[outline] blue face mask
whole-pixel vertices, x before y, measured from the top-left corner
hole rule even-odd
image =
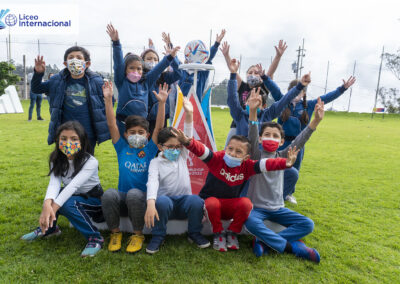
[[[164,157],[171,161],[176,161],[178,158],[181,152],[181,150],[179,149],[167,149],[163,151],[163,153]]]
[[[246,107],[246,111],[247,115],[249,115],[250,109],[250,108],[247,104]],[[259,115],[261,111],[260,108],[257,108],[257,115]]]
[[[224,157],[223,158],[228,167],[230,167],[231,168],[240,166],[242,162],[242,159],[240,158],[236,158],[229,155],[225,153]]]

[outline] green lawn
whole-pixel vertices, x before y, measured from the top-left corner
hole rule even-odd
[[[74,229],[69,227],[66,219],[61,216],[59,224],[64,232],[57,238],[29,243],[19,240],[20,236],[36,227],[48,181],[48,170],[47,159],[54,146],[47,146],[48,105],[45,101],[41,110],[46,121],[27,121],[27,113],[0,115],[0,283],[29,282],[95,283],[118,282],[159,282],[196,283],[200,282],[297,283],[335,282],[372,283],[398,283],[400,272],[400,219],[399,215],[400,191],[400,116],[377,116],[372,121],[369,114],[326,113],[326,117],[307,145],[305,158],[295,196],[300,205],[289,207],[315,220],[315,231],[304,240],[309,246],[317,248],[321,255],[321,263],[317,265],[286,254],[280,255],[274,253],[258,259],[253,255],[250,248],[251,240],[250,236],[241,236],[241,251],[222,253],[210,249],[200,250],[189,244],[184,236],[168,236],[165,247],[152,257],[143,251],[135,255],[129,255],[123,252],[111,254],[105,248],[95,258],[82,259],[78,256],[85,245],[85,239]],[[115,152],[109,140],[96,148],[96,156],[100,163],[100,178],[104,188],[117,187],[118,171]],[[213,119],[218,149],[222,149],[231,119],[227,110],[213,110]],[[26,100],[23,104],[26,112],[29,104]],[[107,246],[109,234],[104,232]]]

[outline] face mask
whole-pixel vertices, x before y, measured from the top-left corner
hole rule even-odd
[[[155,67],[155,65],[158,63],[154,61],[149,61],[151,62],[144,62],[144,67],[149,70],[150,70]]]
[[[128,80],[133,83],[137,83],[141,78],[141,75],[137,72],[129,72],[126,77],[127,77]]]
[[[270,152],[274,152],[278,149],[280,142],[280,140],[279,139],[269,138],[263,138],[262,141],[262,146],[265,151]]]
[[[262,82],[260,77],[253,75],[248,75],[247,78],[247,82],[250,88],[252,88],[258,85]]]
[[[246,107],[246,111],[247,115],[249,115],[250,109],[250,108],[247,104]],[[257,115],[259,115],[261,111],[260,108],[257,108]]]
[[[73,156],[73,155],[77,153],[81,150],[81,146],[80,142],[75,142],[71,143],[63,141],[60,141],[59,144],[59,148],[61,151],[63,153],[69,158]]]
[[[86,65],[85,61],[74,58],[72,59],[67,60],[67,67],[71,74],[75,76],[78,76],[84,73],[86,66]]]
[[[127,139],[130,146],[131,146],[134,148],[143,148],[148,142],[147,138],[144,136],[137,134],[132,135],[128,136],[128,139]]]
[[[225,153],[224,157],[223,158],[228,167],[232,168],[235,167],[240,166],[242,162],[242,159],[240,158],[236,158],[229,155]]]
[[[181,150],[179,149],[167,149],[163,151],[163,153],[164,157],[171,161],[176,161],[178,158],[181,152]]]

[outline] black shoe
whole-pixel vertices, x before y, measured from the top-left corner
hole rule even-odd
[[[39,120],[43,121],[44,119],[42,117],[38,117],[37,120]]]

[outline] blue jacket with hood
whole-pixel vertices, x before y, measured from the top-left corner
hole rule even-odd
[[[125,130],[124,121],[127,116],[132,115],[138,115],[147,118],[148,114],[148,108],[149,104],[148,99],[149,90],[154,84],[161,74],[170,64],[173,59],[171,55],[166,56],[151,70],[136,83],[132,83],[127,79],[125,71],[125,63],[120,42],[118,41],[113,41],[114,77],[114,81],[118,91],[118,104],[116,112],[117,122],[121,134],[122,136]]]

